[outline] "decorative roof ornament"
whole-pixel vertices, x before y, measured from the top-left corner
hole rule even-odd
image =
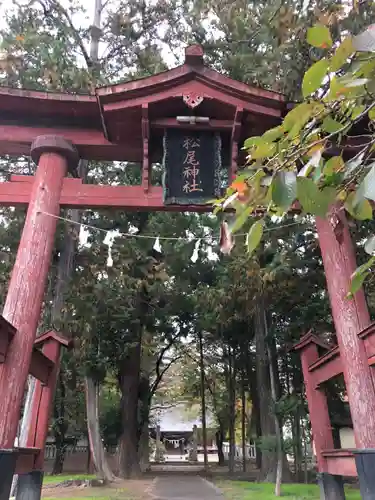
[[[198,45],[199,44],[195,44],[189,46],[185,48],[185,64],[192,66],[203,66],[203,58],[204,52],[202,46]]]
[[[183,100],[185,104],[189,107],[193,109],[197,107],[203,102],[204,98],[203,96],[194,92],[190,92],[186,94],[183,94]]]

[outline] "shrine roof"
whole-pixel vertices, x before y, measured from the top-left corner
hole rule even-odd
[[[178,125],[178,118],[196,115],[210,119],[207,128],[225,130],[230,134],[239,123],[240,132],[236,132],[240,141],[251,135],[261,134],[269,128],[278,125],[286,113],[288,104],[282,94],[236,81],[204,65],[202,47],[194,45],[186,48],[184,63],[176,68],[147,77],[122,83],[96,88],[90,95],[26,90],[0,87],[0,154],[9,154],[14,151],[24,155],[28,148],[28,137],[35,133],[63,134],[77,145],[82,158],[113,159],[139,161],[142,157],[142,138],[145,132],[145,123],[154,130]],[[16,135],[22,138],[22,145],[16,146]],[[194,98],[199,102],[192,105]]]

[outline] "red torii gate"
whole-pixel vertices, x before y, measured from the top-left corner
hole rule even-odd
[[[0,500],[8,499],[11,480],[14,472],[21,473],[19,499],[27,492],[29,499],[39,499],[43,474],[43,453],[54,386],[59,366],[59,347],[68,343],[56,333],[45,335],[43,353],[34,346],[53,245],[58,213],[61,206],[87,208],[111,207],[126,210],[168,210],[197,211],[208,210],[206,205],[164,205],[162,188],[150,185],[150,166],[162,158],[162,139],[164,130],[169,129],[218,131],[222,141],[222,155],[233,179],[238,164],[243,161],[239,147],[247,137],[259,134],[280,123],[289,106],[280,94],[248,86],[228,78],[204,66],[202,49],[196,45],[186,49],[185,63],[175,69],[143,79],[97,89],[89,96],[39,92],[0,88],[0,154],[29,155],[38,166],[35,176],[12,176],[8,182],[0,183],[0,204],[13,206],[28,205],[27,214],[0,326],[0,436]],[[317,225],[349,398],[358,449],[375,449],[375,393],[365,351],[357,334],[370,323],[363,292],[358,292],[354,301],[345,301],[350,276],[356,267],[353,249],[343,212],[333,212],[327,220],[317,219]],[[105,186],[84,184],[81,180],[66,177],[68,171],[74,172],[80,159],[124,160],[142,163],[142,181],[140,186]],[[29,372],[37,376],[45,386],[40,385],[37,418],[33,418],[27,449],[15,449],[14,445],[26,380]],[[343,498],[339,478],[319,463],[320,481],[326,499]],[[367,487],[368,477],[359,466],[358,470],[363,492]],[[361,459],[373,465],[373,454],[367,453]],[[314,405],[310,408],[315,438],[314,409]],[[196,118],[196,108],[204,119]]]

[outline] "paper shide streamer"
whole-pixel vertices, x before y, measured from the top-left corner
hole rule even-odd
[[[232,234],[229,228],[228,223],[224,221],[221,225],[220,232],[220,244],[219,242],[220,250],[224,255],[229,255],[234,246],[234,239]]]
[[[108,246],[107,266],[107,267],[111,267],[113,266],[112,249],[114,241],[116,237],[116,234],[113,232],[108,232],[103,242],[104,244]]]
[[[195,244],[192,256],[191,257],[191,261],[194,263],[196,263],[199,257],[199,250],[201,243],[201,239],[198,239]]]
[[[160,237],[158,236],[155,241],[153,248],[155,251],[161,254],[162,252],[162,248],[160,242]]]

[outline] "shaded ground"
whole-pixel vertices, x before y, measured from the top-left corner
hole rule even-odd
[[[224,493],[226,499],[231,500],[275,500],[273,484],[266,484],[227,480],[225,481],[218,481],[215,483]],[[320,493],[317,485],[309,484],[287,484],[282,486],[282,496],[291,500],[320,500]],[[359,491],[348,486],[346,489],[346,500],[361,500],[361,496]]]
[[[169,476],[159,477],[155,478],[154,483],[151,489],[151,495],[159,500],[195,500],[199,499],[210,500],[224,500],[223,494],[211,483],[199,476],[194,476],[173,475]]]
[[[56,486],[56,482],[60,480],[54,476],[55,485],[52,482],[52,478],[50,478],[49,483],[43,486],[42,498],[45,500],[62,498],[71,500],[87,498],[91,498],[97,500],[146,500],[150,499],[149,490],[152,484],[152,480],[150,479],[119,481],[109,487],[85,487],[79,486],[72,487]],[[66,475],[60,478],[66,480]]]
[[[57,483],[71,479],[88,479],[93,476],[61,476],[47,477],[43,489],[43,500],[80,500],[84,499],[103,500],[274,500],[274,485],[240,480],[239,476],[233,480],[224,479],[215,474],[211,475],[214,485],[196,473],[189,473],[182,470],[180,472],[168,473],[163,471],[156,476],[147,476],[137,480],[118,481],[109,487],[89,487],[77,486],[73,487],[59,486]],[[312,484],[287,484],[282,486],[282,496],[290,500],[320,500],[319,487]],[[346,490],[346,500],[361,500],[360,491],[347,485]]]

